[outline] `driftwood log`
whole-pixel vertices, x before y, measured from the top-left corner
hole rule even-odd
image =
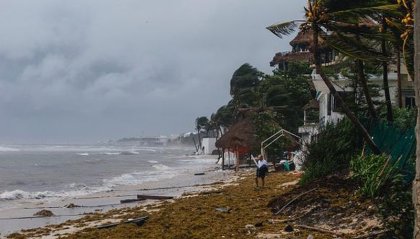
[[[150,199],[153,200],[165,200],[172,199],[175,197],[171,196],[160,196],[144,195],[137,195],[137,199],[144,200]]]

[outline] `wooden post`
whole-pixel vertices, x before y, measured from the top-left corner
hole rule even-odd
[[[225,170],[225,148],[222,148],[222,170]]]

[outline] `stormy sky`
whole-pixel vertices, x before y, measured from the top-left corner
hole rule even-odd
[[[266,73],[272,72],[269,63],[275,52],[289,50],[288,40],[280,40],[264,28],[274,23],[303,17],[304,0],[153,0],[0,0],[0,143],[93,143],[128,136],[151,136],[177,134],[193,130],[195,117],[208,116],[229,100],[229,81],[234,70],[246,61]]]

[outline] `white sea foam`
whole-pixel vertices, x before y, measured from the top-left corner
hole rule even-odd
[[[149,163],[155,164],[160,163],[158,161],[154,160],[148,160]]]
[[[124,155],[136,155],[141,154],[139,152],[135,151],[124,151],[119,154]]]
[[[82,156],[89,156],[89,153],[77,153],[77,155]]]
[[[157,170],[162,171],[168,170],[171,168],[163,164],[156,164],[151,166],[153,167]]]
[[[122,153],[120,152],[106,152],[102,154],[106,155],[119,155]]]
[[[49,191],[29,192],[21,190],[5,191],[2,193],[0,193],[0,201],[10,200],[25,199],[39,199],[52,198],[73,197],[77,197],[86,195],[99,192],[103,192],[110,191],[111,188],[104,186],[98,187],[94,187],[90,188],[85,185],[81,184],[72,184],[67,186],[72,190],[53,191]]]
[[[0,146],[0,152],[16,152],[20,151],[20,149],[9,147],[4,146]]]

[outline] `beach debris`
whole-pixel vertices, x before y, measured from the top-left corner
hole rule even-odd
[[[205,175],[205,173],[203,172],[201,173],[196,173],[193,175],[198,176]]]
[[[307,238],[308,239],[314,239],[313,235],[309,234]]]
[[[370,233],[363,235],[355,237],[353,238],[358,239],[369,238],[378,236],[386,233],[390,231],[391,230],[383,230],[379,231],[374,231]]]
[[[64,206],[66,208],[76,208],[81,206],[71,203]]]
[[[42,210],[41,210],[35,213],[34,216],[45,217],[50,217],[54,216],[53,212],[49,210],[44,209]]]
[[[259,239],[280,239],[284,238],[282,234],[267,234],[262,233],[258,234],[256,238]]]
[[[301,224],[298,224],[294,226],[298,227],[311,230],[320,232],[325,233],[332,234],[336,236],[343,236],[343,233],[339,233],[329,230],[317,227],[314,227]]]
[[[137,195],[137,199],[146,200],[146,199],[155,200],[165,200],[172,199],[175,197],[171,196],[160,196],[144,195]]]
[[[250,224],[247,224],[245,227],[246,231],[247,229],[247,234],[251,234],[255,232],[257,229],[254,225]]]
[[[219,212],[227,213],[231,213],[230,212],[232,209],[229,207],[221,207],[214,209]]]
[[[284,229],[285,232],[293,232],[294,230],[294,229],[291,225],[287,225]]]
[[[310,190],[300,194],[294,198],[285,205],[279,210],[274,214],[277,215],[280,213],[291,204],[304,195],[305,195],[309,193],[318,189],[317,187],[315,188],[314,188]]]
[[[124,200],[120,200],[121,205],[122,204],[126,203],[130,203],[142,201],[146,200],[144,199],[122,199]]]
[[[201,195],[207,195],[214,194],[218,194],[223,192],[223,190],[210,190],[208,191],[203,191],[198,194]]]
[[[125,221],[123,221],[116,223],[110,223],[96,226],[95,228],[99,229],[103,229],[115,227],[121,224],[127,224],[129,223],[134,224],[138,226],[141,226],[147,221],[148,217],[149,216],[143,216],[145,217],[141,217],[133,219],[129,219]]]
[[[263,226],[263,222],[261,221],[258,222],[253,225],[256,227],[262,227]]]

